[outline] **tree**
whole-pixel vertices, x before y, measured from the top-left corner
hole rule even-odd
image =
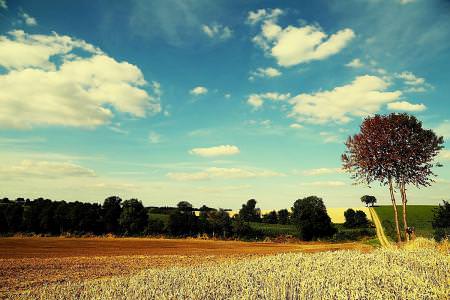
[[[290,213],[289,212],[287,209],[282,209],[278,211],[278,223],[281,224],[288,224],[289,222]]]
[[[168,228],[169,232],[173,235],[192,235],[198,232],[200,226],[198,217],[193,213],[192,205],[188,202],[182,200],[177,206],[177,210],[171,213],[169,219]]]
[[[273,224],[277,224],[278,222],[278,216],[276,211],[274,210],[268,213],[263,215],[262,220],[263,223]]]
[[[239,215],[241,220],[247,222],[259,222],[260,220],[260,209],[255,207],[257,202],[255,199],[249,199],[246,204],[243,204],[241,209],[239,211]]]
[[[321,198],[314,196],[310,196],[305,198],[296,200],[292,209],[292,220],[299,230],[300,238],[307,241],[319,238],[332,236],[336,231],[331,222],[331,220],[327,213],[326,208]]]
[[[400,189],[403,207],[403,223],[406,237],[407,222],[406,217],[406,185],[412,184],[418,187],[431,185],[433,174],[432,169],[435,165],[433,160],[442,148],[443,138],[435,135],[433,131],[423,129],[421,123],[413,116],[395,113],[387,115],[376,115],[365,119],[360,126],[360,133],[348,138],[346,143],[347,149],[342,156],[343,166],[346,171],[353,174],[352,176],[357,182],[369,184],[377,180],[383,185],[388,185],[394,212],[394,218],[396,226],[397,240],[401,240],[395,196],[394,183]]]
[[[119,230],[119,218],[121,214],[121,205],[122,199],[117,196],[111,196],[105,199],[102,207],[102,211],[103,219],[105,227],[105,231],[108,233],[117,233]]]
[[[449,238],[450,236],[450,203],[444,200],[442,206],[440,203],[438,208],[436,210],[435,208],[434,216],[432,224],[432,226],[435,231],[435,232],[434,236],[437,241],[441,241],[442,239]]]
[[[364,211],[358,210],[356,211],[350,208],[351,209],[347,209],[344,213],[345,219],[344,227],[350,228],[367,227],[369,222],[366,215]]]
[[[121,226],[122,230],[125,234],[139,234],[143,232],[147,225],[148,216],[146,211],[141,201],[139,201],[136,199],[132,199],[122,202],[122,211],[119,218],[119,225]]]
[[[361,197],[361,202],[365,203],[365,204],[367,208],[370,204],[373,208],[374,205],[377,201],[376,197],[368,195],[365,195]]]
[[[214,237],[216,233],[216,232],[222,234],[223,237],[226,237],[227,235],[231,230],[231,219],[226,211],[222,209],[217,210],[219,211],[212,210],[208,213],[208,217],[207,219],[210,224],[212,228],[212,233]]]

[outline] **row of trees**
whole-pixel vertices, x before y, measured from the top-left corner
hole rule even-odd
[[[322,199],[315,196],[308,197],[295,201],[291,213],[286,209],[271,212],[261,217],[260,209],[256,207],[257,202],[253,199],[248,200],[235,216],[231,217],[227,211],[203,206],[199,209],[194,209],[190,203],[185,201],[179,202],[176,208],[147,208],[137,199],[123,200],[116,196],[106,198],[102,205],[89,203],[57,201],[41,198],[33,200],[18,199],[14,201],[5,198],[0,201],[0,233],[14,233],[18,232],[59,235],[64,233],[79,234],[94,234],[143,235],[164,233],[175,236],[191,236],[202,234],[225,238],[232,237],[262,237],[262,233],[252,227],[251,222],[259,222],[287,224],[294,224],[298,230],[298,236],[304,240],[308,240],[331,237],[336,231],[327,212]],[[166,221],[155,216],[169,216]],[[163,211],[170,214],[153,214]]]
[[[421,122],[411,115],[393,113],[388,115],[377,115],[365,118],[360,127],[360,132],[348,138],[346,144],[347,149],[342,156],[343,168],[350,173],[357,182],[369,185],[376,181],[383,185],[388,186],[392,204],[393,205],[397,239],[400,243],[401,238],[395,194],[396,190],[400,192],[402,204],[404,238],[409,239],[407,217],[407,186],[425,187],[431,185],[434,176],[433,167],[442,165],[433,161],[443,147],[444,141],[442,136],[438,136],[431,130],[424,129]]]

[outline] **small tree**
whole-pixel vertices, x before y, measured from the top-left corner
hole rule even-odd
[[[263,215],[262,220],[263,223],[273,224],[277,224],[278,222],[278,216],[276,211],[274,210],[268,213]]]
[[[119,225],[121,226],[122,230],[125,234],[142,234],[146,228],[148,220],[148,216],[146,211],[141,201],[135,199],[131,199],[123,202],[122,207],[122,211],[119,218]]]
[[[119,225],[118,221],[121,213],[121,205],[122,199],[117,196],[110,196],[104,200],[102,207],[102,211],[103,219],[105,227],[105,231],[108,233],[115,233],[119,230]]]
[[[444,200],[442,205],[440,204],[438,208],[435,211],[433,220],[432,225],[435,232],[434,236],[437,241],[441,241],[442,239],[449,238],[450,236],[450,203]]]
[[[365,195],[361,197],[361,202],[365,203],[365,204],[367,208],[370,204],[373,208],[374,205],[377,201],[376,197],[368,195]]]
[[[212,231],[214,237],[216,233],[219,233],[225,238],[230,231],[231,233],[231,219],[226,211],[222,209],[217,210],[219,211],[210,211],[208,214],[208,219],[207,219],[210,224],[212,228]]]
[[[289,212],[287,209],[282,209],[278,211],[278,223],[281,224],[288,224],[289,222],[290,213]]]
[[[336,231],[331,222],[331,220],[327,213],[325,206],[322,199],[315,196],[311,196],[295,201],[292,210],[292,220],[299,230],[299,234],[300,238],[307,241],[319,238],[332,236]]]
[[[260,209],[255,207],[257,202],[255,199],[249,199],[246,204],[243,204],[241,210],[240,208],[239,215],[241,220],[247,222],[259,222],[260,220]]]

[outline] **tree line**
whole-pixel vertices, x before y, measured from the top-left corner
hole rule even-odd
[[[337,231],[328,215],[322,199],[315,196],[311,196],[295,201],[291,210],[283,209],[262,215],[260,209],[256,207],[257,201],[253,198],[243,204],[238,214],[231,217],[226,210],[211,208],[204,205],[196,210],[188,201],[180,201],[176,207],[146,207],[137,199],[122,200],[119,196],[112,196],[105,199],[102,204],[78,202],[54,201],[47,199],[40,198],[33,200],[19,198],[15,200],[10,200],[6,198],[0,200],[0,234],[24,233],[52,235],[61,235],[65,234],[82,235],[88,234],[97,235],[111,234],[125,236],[136,236],[162,234],[172,236],[180,237],[204,235],[221,238],[264,238],[263,233],[251,226],[252,222],[272,224],[293,224],[298,230],[298,237],[304,240],[312,240],[332,237]],[[348,227],[355,227],[356,222],[350,221]],[[161,215],[166,216],[168,220],[161,220]],[[367,220],[365,214],[362,216]]]

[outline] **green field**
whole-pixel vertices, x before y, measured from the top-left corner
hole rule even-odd
[[[272,237],[276,237],[282,235],[289,235],[296,236],[298,235],[298,231],[295,225],[291,225],[289,224],[285,225],[277,224],[271,224],[255,222],[251,222],[250,225],[253,229],[258,230],[262,232],[264,236]]]
[[[433,237],[433,233],[432,222],[434,214],[434,210],[438,206],[430,205],[407,205],[407,216],[408,226],[415,227],[416,232],[416,236],[426,237],[429,238]],[[386,233],[392,240],[395,240],[395,231],[393,227],[395,223],[394,224],[393,217],[393,210],[392,206],[379,206],[374,208],[375,209],[382,223]],[[402,228],[402,205],[397,206],[398,214],[399,218],[400,228]]]
[[[150,219],[157,220],[159,220],[163,222],[166,227],[168,224],[170,215],[168,214],[152,213],[150,213]]]

